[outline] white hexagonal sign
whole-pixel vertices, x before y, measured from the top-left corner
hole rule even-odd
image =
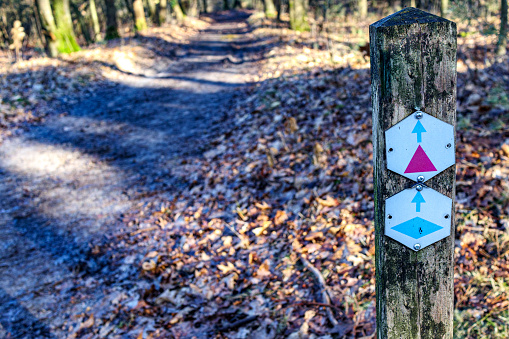
[[[419,184],[414,188],[406,189],[385,200],[385,235],[416,251],[426,247],[450,235],[451,228],[452,212],[452,200],[446,196],[424,185]]]
[[[386,145],[387,167],[390,170],[415,181],[423,181],[416,178],[423,176],[425,181],[455,164],[455,154],[454,127],[424,112],[417,111],[392,127],[385,132],[386,140]]]

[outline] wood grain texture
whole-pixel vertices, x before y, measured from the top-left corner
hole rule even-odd
[[[413,185],[412,181],[388,170],[385,153],[385,131],[412,113],[418,108],[443,121],[456,125],[456,25],[452,22],[414,8],[407,8],[370,25],[370,36],[373,116],[373,128],[375,199],[377,325],[377,338],[453,338],[453,273],[454,219],[451,224],[451,236],[416,252],[385,236],[384,237],[385,215],[384,200]],[[425,182],[428,186],[453,199],[453,209],[450,214],[454,217],[455,175],[455,165]]]

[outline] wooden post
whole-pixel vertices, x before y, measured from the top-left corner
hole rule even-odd
[[[376,268],[377,338],[401,339],[406,338],[426,338],[433,339],[453,337],[453,304],[454,300],[453,277],[454,221],[452,217],[451,235],[417,252],[410,249],[384,235],[384,200],[416,183],[387,169],[385,146],[385,131],[418,109],[454,126],[456,121],[456,25],[452,22],[414,8],[406,8],[371,25],[370,36],[373,118],[373,128],[375,199]],[[455,165],[428,180],[425,184],[435,190],[453,199],[453,217],[454,213],[455,179]]]

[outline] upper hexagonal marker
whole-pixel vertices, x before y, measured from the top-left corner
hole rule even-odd
[[[385,132],[386,138],[386,145],[387,167],[388,169],[417,182],[417,177],[422,175],[425,181],[429,179],[455,164],[455,148],[454,127],[424,112],[418,111],[401,121]]]

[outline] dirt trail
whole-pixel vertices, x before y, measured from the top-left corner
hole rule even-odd
[[[183,155],[200,156],[213,133],[224,126],[224,113],[238,87],[246,83],[247,75],[255,70],[254,64],[266,46],[253,40],[246,22],[247,14],[239,12],[214,16],[215,22],[196,36],[189,45],[182,46],[185,52],[168,70],[142,69],[142,75],[127,73],[114,86],[72,105],[66,105],[64,110],[3,143],[0,150],[0,337],[29,338],[59,338],[68,336],[82,320],[75,316],[83,313],[89,305],[99,302],[107,289],[123,283],[132,272],[125,269],[119,271],[115,265],[100,256],[91,256],[90,244],[110,241],[110,236],[122,227],[121,216],[151,194],[163,194],[179,188],[180,180],[172,176],[171,162]]]

